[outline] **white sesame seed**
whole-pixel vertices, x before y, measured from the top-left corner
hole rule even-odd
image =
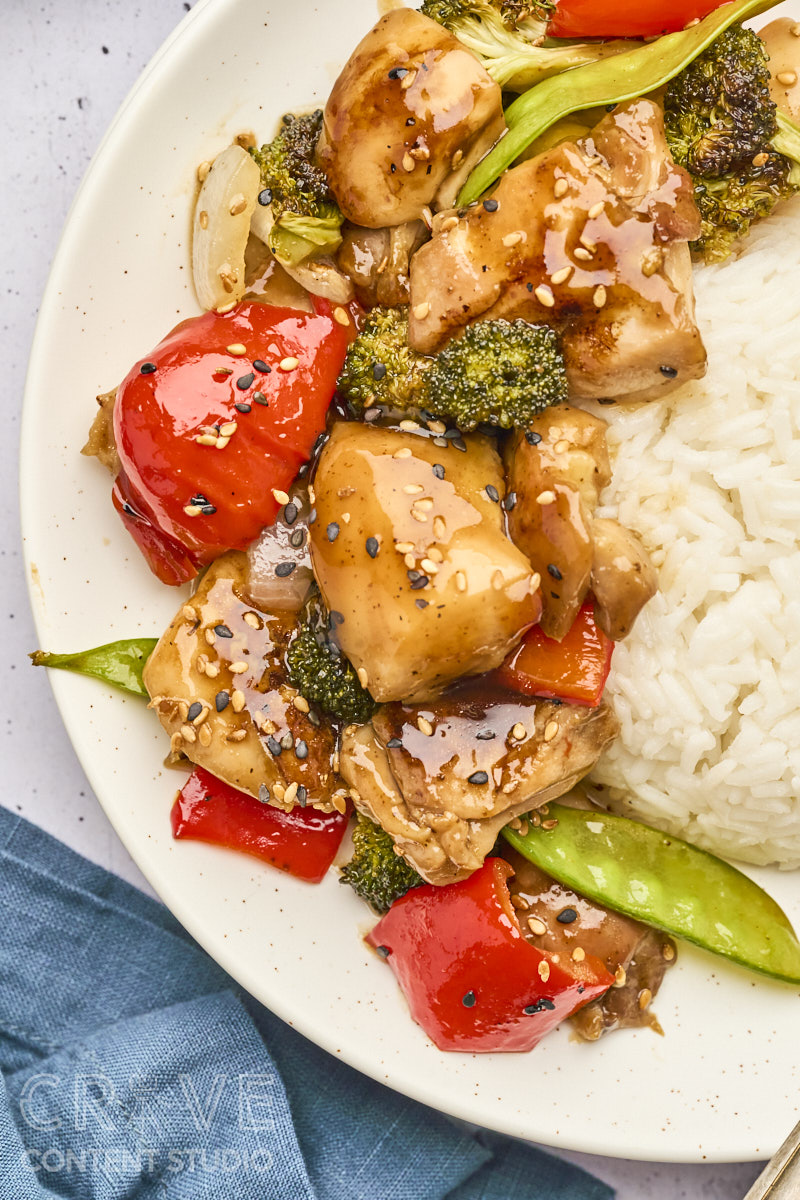
[[[293,703],[294,707],[299,711],[303,713],[307,713],[311,710],[309,704],[305,697],[299,695],[294,698]]]
[[[440,435],[445,433],[447,428],[446,424],[442,421],[438,420],[431,420],[427,422],[427,426],[430,431],[436,434]]]
[[[538,590],[541,582],[541,577],[539,573],[534,572],[531,576],[529,581],[530,593],[533,594]]]
[[[279,505],[284,506],[290,502],[290,497],[286,492],[280,489],[272,488],[272,494],[275,500]]]
[[[357,675],[360,683],[363,688],[367,688],[369,679],[367,670],[362,666],[358,668]]]
[[[285,795],[286,790],[283,784],[277,781],[273,786],[273,793],[276,799],[282,801]]]
[[[457,571],[455,577],[456,585],[458,592],[466,592],[468,584],[466,576],[463,571]]]
[[[403,156],[402,163],[403,168],[407,173],[411,173],[415,170],[416,162],[407,151]]]
[[[566,266],[554,273],[551,277],[551,283],[558,285],[565,282],[569,277],[573,268],[570,266]]]
[[[544,960],[538,964],[537,971],[539,976],[544,983],[550,978],[550,964]]]
[[[393,454],[393,458],[399,460],[407,458],[412,456],[412,450],[408,447],[402,447]]]
[[[308,492],[309,500],[312,505],[316,503],[316,497],[315,490],[313,485],[309,485]]]
[[[197,619],[197,614],[195,609],[189,605],[184,605],[181,611],[185,620],[192,622]]]
[[[461,162],[463,158],[463,150],[459,148],[454,152],[451,162],[451,167],[454,171],[458,167]]]
[[[296,357],[290,356],[283,358],[279,364],[279,369],[285,372],[289,372],[295,370],[299,364],[299,361]]]
[[[218,664],[214,663],[207,663],[205,667],[205,674],[210,678],[217,678],[220,672],[220,668]]]
[[[217,435],[202,434],[195,437],[194,439],[197,444],[208,446],[215,446],[217,441]]]
[[[350,317],[346,310],[340,306],[336,306],[333,311],[333,317],[336,322],[343,326],[350,326]]]
[[[557,736],[559,728],[557,721],[553,720],[548,722],[545,728],[543,737],[545,742],[550,742]]]
[[[397,552],[404,555],[410,552],[414,549],[414,543],[410,542],[397,542],[394,547]]]
[[[226,740],[232,742],[239,742],[244,740],[247,735],[247,730],[243,728],[240,728],[227,735]]]
[[[620,988],[624,987],[627,981],[627,977],[625,969],[620,965],[615,971],[613,987]]]
[[[236,301],[231,301],[231,302],[217,307],[215,311],[219,314],[222,315],[226,314],[231,311],[236,307]]]
[[[444,560],[443,552],[436,547],[430,547],[428,551],[428,556],[434,563],[441,564]]]
[[[580,236],[579,240],[583,246],[591,252],[596,251],[597,245],[585,231]]]
[[[246,705],[246,696],[240,689],[233,689],[231,692],[231,707],[235,713],[239,713],[243,711]]]
[[[414,502],[414,506],[419,510],[425,512],[430,511],[433,507],[434,501],[429,498],[423,498]],[[425,490],[421,488],[420,490]]]
[[[547,285],[539,285],[535,290],[534,294],[540,303],[544,306],[550,308],[554,307],[555,301],[552,291]]]
[[[203,161],[198,165],[197,172],[197,178],[200,183],[203,183],[208,176],[212,165],[210,161]]]
[[[184,514],[190,517],[196,517],[202,513],[202,505],[191,505],[192,504],[183,507]]]
[[[259,617],[254,612],[246,612],[243,616],[243,621],[252,628],[257,629],[261,629],[261,623]]]
[[[574,252],[574,256],[581,261],[590,261],[594,254],[589,250],[583,247],[577,247]]]
[[[346,525],[350,523],[351,519],[351,514],[348,512],[343,512],[340,518],[341,522]]]
[[[570,443],[566,440],[563,439],[556,442],[554,446],[554,451],[559,454],[566,452],[569,448]]]
[[[243,661],[237,661],[229,663],[229,669],[232,674],[243,674],[247,672],[248,668],[248,664]]]
[[[403,487],[404,494],[413,495],[418,495],[424,491],[423,485],[419,484],[408,484]]]
[[[192,726],[188,724],[185,724],[181,726],[180,732],[182,737],[186,742],[195,743],[197,739],[197,735],[196,732]]]
[[[554,491],[547,490],[540,493],[536,498],[536,503],[543,506],[551,504],[555,502],[556,497]]]
[[[638,999],[638,1007],[643,1011],[649,1006],[653,998],[652,991],[645,987],[640,993]]]
[[[407,568],[412,569],[416,566],[416,559],[413,553],[409,552],[404,555],[404,563]]]
[[[599,285],[595,290],[593,294],[593,303],[598,309],[603,307],[606,303],[607,299],[607,291],[604,285]]]
[[[428,575],[436,575],[439,570],[439,565],[429,558],[427,557],[421,560],[421,567]]]
[[[417,719],[417,726],[420,732],[429,737],[433,735],[433,726],[424,716],[420,715]]]
[[[554,194],[557,199],[562,198],[568,190],[569,186],[568,181],[564,178],[560,178],[555,181],[554,188]]]
[[[439,231],[444,233],[458,226],[459,220],[457,216],[452,215],[445,218],[441,223],[439,227]]]
[[[511,248],[526,240],[526,234],[522,231],[514,231],[504,236],[502,240],[504,246]]]
[[[229,211],[232,216],[238,215],[246,209],[247,205],[247,201],[242,193],[237,193],[231,200]]]
[[[527,923],[530,930],[535,935],[540,936],[546,933],[547,929],[546,923],[538,917],[534,916],[527,919]]]
[[[234,343],[226,347],[228,353],[235,356],[245,356],[247,353],[247,349],[242,343]]]
[[[206,642],[210,645],[214,645],[216,639],[216,635],[213,629],[209,628],[210,629],[206,629],[204,634]],[[207,672],[208,674],[208,667]]]
[[[238,424],[235,420],[221,424],[219,432],[221,437],[230,438],[237,430]]]
[[[443,540],[446,535],[446,522],[441,516],[437,516],[434,518],[433,529],[435,537],[439,540]]]
[[[777,82],[786,87],[792,87],[797,84],[798,77],[796,72],[792,71],[784,71],[777,73],[776,78]]]
[[[286,788],[283,798],[283,802],[286,804],[293,804],[297,796],[299,788],[297,781],[293,781]]]
[[[426,513],[416,508],[412,508],[411,512],[411,516],[420,523],[427,523],[427,517]]]
[[[527,731],[523,724],[518,722],[512,727],[511,734],[515,740],[520,741],[525,739]]]
[[[229,444],[230,440],[230,436],[220,436],[216,438],[214,445],[216,449],[222,450]]]
[[[400,86],[402,90],[407,90],[414,84],[417,74],[416,68],[408,71],[408,73],[402,78]]]
[[[399,422],[399,427],[402,431],[411,432],[419,430],[420,426],[418,422],[409,419],[405,419]]]
[[[202,746],[207,747],[210,745],[212,738],[212,728],[207,724],[203,724],[199,730],[198,737]]]
[[[202,229],[207,229],[209,220],[208,212],[204,210],[201,210],[198,217],[199,224]]]
[[[427,300],[414,306],[413,313],[415,319],[424,320],[429,315],[431,306]]]
[[[505,584],[505,578],[502,571],[498,569],[493,573],[491,581],[492,587],[495,590],[502,590]]]
[[[591,219],[595,219],[603,213],[605,208],[605,204],[603,201],[599,201],[592,206],[588,211],[588,217]]]

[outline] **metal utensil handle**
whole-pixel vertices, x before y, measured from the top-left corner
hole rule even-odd
[[[797,1200],[800,1195],[800,1122],[770,1160],[764,1170],[747,1193],[743,1200]]]

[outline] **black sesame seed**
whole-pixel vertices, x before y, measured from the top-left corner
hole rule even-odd
[[[669,379],[673,379],[677,377],[678,373],[678,369],[672,366],[663,365],[659,368],[663,376]]]
[[[373,379],[376,381],[381,381],[386,375],[387,371],[386,364],[377,362],[373,364],[372,371]]]
[[[381,957],[385,959],[389,957],[391,953],[390,949],[386,945],[381,945],[376,948],[376,953]]]
[[[217,712],[223,712],[230,702],[230,695],[225,691],[219,691],[215,697],[215,706]]]
[[[529,281],[526,285],[528,292],[531,293],[533,292],[533,283]]]
[[[396,173],[397,169],[396,165],[393,161],[390,165],[390,173],[392,174]]]
[[[295,503],[291,501],[284,506],[284,519],[287,525],[293,525],[296,520],[299,513],[299,509]]]
[[[214,631],[220,638],[231,639],[233,635],[230,629],[225,624],[219,624],[214,627]]]
[[[255,370],[263,374],[267,374],[271,373],[271,368],[267,363],[260,359],[255,359],[252,364]]]
[[[280,755],[282,751],[282,747],[279,741],[273,736],[269,736],[267,739],[267,745],[272,755],[276,757]]]
[[[488,484],[485,488],[487,496],[494,502],[499,502],[500,498],[497,488],[493,484]]]
[[[580,985],[577,990],[578,994],[583,994],[585,990],[585,989],[584,985]]]
[[[397,67],[391,69],[388,73],[390,79],[395,80],[403,79],[408,73],[408,69],[401,67]]]
[[[489,730],[482,730],[476,734],[477,740],[487,741],[494,740],[496,736],[496,732]]]
[[[388,740],[385,747],[388,749],[396,749],[401,748],[403,744],[401,738],[394,737]]]
[[[309,513],[307,524],[310,526],[316,522],[317,518],[317,512],[316,508],[312,508]]]
[[[408,117],[405,123],[407,127],[415,126],[416,122],[414,117]]]
[[[292,574],[298,564],[293,561],[286,561],[278,564],[275,568],[275,575],[280,578],[285,578]]]
[[[251,412],[252,406],[245,402],[237,402],[235,405],[236,410],[241,413],[245,414]]]
[[[202,506],[202,515],[206,516],[210,516],[215,514],[217,510],[215,506],[209,503]]]
[[[469,990],[462,998],[463,1007],[470,1008],[476,1005],[476,996],[473,990]]]
[[[444,480],[446,472],[445,471],[445,467],[441,464],[433,464],[433,473],[437,479]]]
[[[317,437],[312,448],[312,456],[316,455],[328,441],[330,435],[326,432],[322,432]]]
[[[312,709],[307,715],[307,719],[315,728],[319,728],[321,724],[320,718]]]
[[[157,370],[156,364],[152,362],[146,362],[141,365],[140,369],[140,373],[145,375],[153,373]]]
[[[194,701],[189,707],[187,714],[187,721],[192,722],[200,715],[203,709],[203,705],[198,701]]]
[[[432,170],[432,166],[433,165],[429,164],[426,168],[426,175],[430,175]]]
[[[417,570],[413,569],[409,569],[407,572],[408,579],[413,583],[422,577],[423,573]]]
[[[517,493],[511,490],[501,503],[501,507],[507,512],[511,512],[515,508],[517,501]]]
[[[555,579],[559,581],[563,579],[563,575],[559,569],[555,564],[551,563],[547,565],[547,570],[550,575]]]
[[[552,1001],[546,998],[541,999],[525,1007],[523,1011],[525,1015],[532,1015],[544,1011],[555,1011],[555,1005]]]
[[[261,783],[259,786],[258,798],[260,803],[267,804],[270,802],[270,794],[269,790],[265,784]]]
[[[251,372],[238,378],[236,382],[236,386],[238,389],[243,391],[248,389],[253,384],[255,375]]]
[[[331,610],[329,614],[331,629],[336,625],[342,625],[346,621],[344,616],[339,610]]]
[[[339,524],[335,522],[332,522],[328,524],[326,532],[329,542],[334,543],[340,532],[340,528]]]
[[[525,438],[528,444],[533,446],[538,445],[543,440],[539,433],[532,431],[527,431],[525,434]]]
[[[418,578],[411,581],[411,586],[412,590],[420,590],[426,587],[429,582],[429,577],[423,574]]]
[[[295,743],[295,754],[298,759],[303,760],[308,757],[308,748],[307,744],[304,740],[300,739]]]
[[[446,431],[444,435],[445,439],[452,440],[460,436],[459,429],[451,428]]]
[[[483,207],[486,212],[492,213],[497,211],[499,204],[497,200],[493,199],[488,199],[483,202]]]
[[[379,544],[377,538],[373,537],[368,537],[365,544],[368,555],[373,559],[377,557],[379,550]]]
[[[460,436],[452,440],[451,445],[459,451],[466,452],[467,449],[466,444]]]
[[[291,732],[287,731],[280,740],[281,747],[285,750],[291,750],[294,745],[294,738]]]
[[[575,909],[571,907],[567,907],[557,915],[557,922],[563,924],[570,924],[576,920],[578,915]]]
[[[301,807],[305,807],[307,800],[307,790],[304,785],[300,785],[296,794],[297,801]]]
[[[439,448],[445,448],[448,446],[448,442],[446,438],[437,436],[433,440],[433,444]]]
[[[489,777],[487,771],[480,770],[475,772],[468,777],[468,782],[473,785],[482,785],[488,783]]]
[[[423,610],[427,608],[430,602],[420,598],[415,601],[415,604],[418,609]]]
[[[264,207],[268,206],[272,203],[273,197],[271,189],[265,188],[258,193],[258,203]]]
[[[207,497],[201,493],[195,493],[191,498],[190,504],[202,506],[208,503]]]
[[[290,545],[294,548],[297,549],[301,548],[304,544],[305,540],[305,531],[301,529],[297,529],[292,532],[289,538]]]
[[[257,404],[268,407],[270,402],[268,400],[261,391],[255,391],[252,398]]]

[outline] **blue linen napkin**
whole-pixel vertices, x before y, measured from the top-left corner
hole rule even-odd
[[[301,1037],[242,991],[194,942],[164,907],[38,829],[0,806],[0,1200],[41,1200],[51,1196],[82,1200],[382,1200],[612,1200],[613,1190],[571,1165],[512,1140],[482,1133],[475,1137],[443,1117],[362,1076]]]

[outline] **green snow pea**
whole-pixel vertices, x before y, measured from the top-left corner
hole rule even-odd
[[[728,863],[679,839],[632,820],[602,812],[550,804],[550,816],[559,822],[552,830],[532,826],[524,837],[507,826],[502,834],[515,849],[556,880],[595,901],[761,973],[792,983],[800,983],[800,944],[784,911],[755,883]]]
[[[505,113],[508,132],[472,172],[458,198],[458,206],[465,206],[478,199],[533,141],[558,120],[578,111],[623,102],[653,91],[670,81],[732,24],[746,20],[774,8],[780,0],[736,0],[716,10],[695,26],[660,38],[609,59],[602,59],[549,78],[531,88],[511,104]]]
[[[30,657],[34,665],[65,669],[98,678],[109,684],[140,696],[148,696],[143,681],[144,665],[157,644],[157,638],[137,638],[118,641],[87,650],[71,654],[58,654],[41,651],[31,652]]]

